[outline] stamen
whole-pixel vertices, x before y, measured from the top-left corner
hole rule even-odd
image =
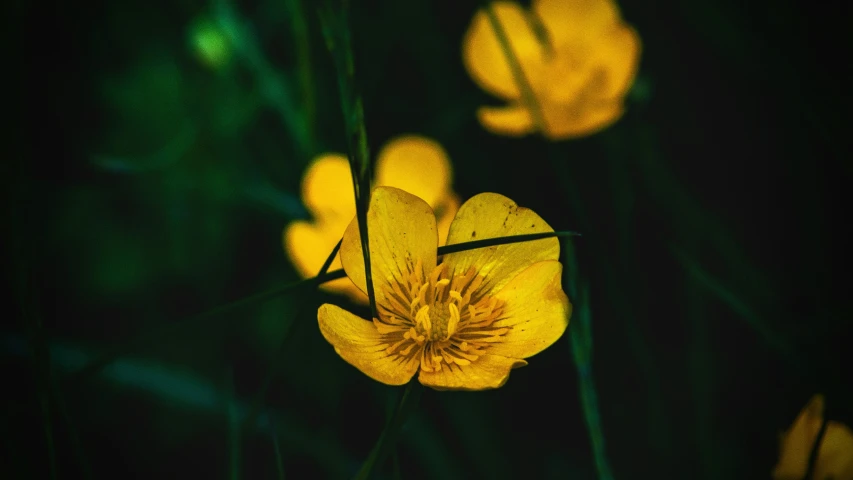
[[[495,297],[487,296],[478,290],[485,280],[472,265],[462,274],[450,272],[444,263],[437,266],[425,276],[421,260],[413,265],[409,262],[402,279],[390,280],[385,287],[379,318],[373,320],[378,332],[383,335],[396,335],[393,339],[387,339],[388,345],[385,350],[389,355],[393,354],[399,357],[398,362],[419,361],[423,372],[438,372],[443,366],[451,369],[469,365],[485,354],[490,344],[502,341],[509,328],[495,328],[490,326],[500,318],[504,307],[503,303]]]
[[[419,327],[428,334],[431,332],[431,327],[432,327],[429,315],[429,306],[423,306],[417,313],[415,319],[415,325]]]
[[[408,339],[404,338],[390,346],[385,350],[388,355],[392,354],[399,346],[408,341],[410,340]]]
[[[449,317],[447,325],[447,335],[445,340],[449,340],[456,331],[459,323],[460,317],[459,311],[456,305],[452,303],[448,304],[449,313]]]

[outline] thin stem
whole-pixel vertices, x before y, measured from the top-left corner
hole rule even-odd
[[[255,304],[259,304],[280,296],[305,288],[313,288],[323,283],[345,277],[346,274],[342,268],[310,278],[276,287],[214,308],[189,318],[156,327],[132,338],[125,343],[107,351],[72,375],[71,383],[81,383],[95,374],[118,358],[136,345],[174,331],[194,325],[213,317]],[[449,245],[438,248],[437,253],[441,255],[479,248],[563,236],[580,236],[577,232],[562,231],[508,236]],[[339,242],[324,265],[323,269],[328,269],[341,243]]]
[[[821,444],[827,428],[828,422],[827,418],[824,418],[814,443],[811,448],[808,460],[807,469],[803,480],[811,480],[813,477]]]
[[[423,388],[418,380],[414,379],[407,384],[398,404],[382,433],[362,466],[352,480],[365,480],[369,478],[372,471],[375,467],[380,466],[394,447],[404,424],[416,406],[422,393]]]
[[[283,457],[282,457],[280,444],[278,436],[277,427],[272,414],[269,417],[270,434],[275,455],[277,478],[279,480],[285,480],[285,474],[283,464]]]
[[[213,0],[212,9],[215,20],[227,36],[240,58],[255,78],[258,85],[258,89],[270,105],[277,110],[304,160],[312,153],[312,141],[309,130],[302,113],[296,105],[293,93],[284,79],[274,68],[264,54],[254,33],[246,20],[240,17],[230,0]]]
[[[568,268],[566,272],[567,286],[575,304],[576,313],[569,334],[569,338],[574,361],[578,374],[581,403],[593,452],[593,456],[598,474],[599,480],[613,480],[613,475],[606,456],[605,440],[598,405],[597,392],[591,366],[593,344],[589,292],[588,285],[580,279],[577,261],[571,241],[567,240],[565,248]]]
[[[315,277],[279,286],[224,305],[219,306],[189,318],[159,326],[130,339],[125,343],[108,350],[91,363],[87,365],[71,376],[72,383],[80,383],[91,377],[103,368],[111,363],[136,345],[180,329],[199,324],[207,319],[251,305],[258,304],[288,293],[304,288],[312,287],[319,284],[346,276],[343,270],[337,270],[320,277]]]
[[[500,22],[492,4],[486,2],[484,9],[493,30],[503,51],[515,82],[521,93],[524,104],[528,109],[535,125],[538,131],[543,132],[547,130],[547,126],[541,105],[539,104],[531,85],[524,72],[520,62],[517,56],[513,50],[508,36]]]
[[[262,408],[265,399],[266,393],[273,382],[278,371],[279,362],[284,356],[287,349],[289,335],[294,323],[294,319],[299,318],[302,313],[302,309],[298,307],[291,317],[291,321],[287,324],[280,340],[280,345],[274,356],[270,361],[262,385],[253,402],[243,422],[243,431],[247,432],[254,427],[256,419]],[[337,255],[342,241],[338,241],[322,266],[316,278],[323,277],[326,273]]]
[[[581,236],[581,234],[573,231],[558,231],[556,232],[545,232],[532,234],[514,235],[480,240],[442,246],[438,248],[437,252],[439,256],[457,252],[506,244],[523,242],[556,237],[562,237]]]
[[[362,99],[355,80],[355,69],[349,29],[347,23],[347,4],[343,5],[339,14],[333,13],[327,2],[326,8],[318,10],[327,47],[333,58],[336,69],[346,132],[348,143],[350,167],[353,183],[356,208],[356,216],[358,223],[365,269],[367,293],[373,319],[377,316],[374,288],[372,278],[367,217],[371,188],[371,179],[370,160]]]

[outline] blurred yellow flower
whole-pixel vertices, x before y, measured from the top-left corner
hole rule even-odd
[[[283,232],[283,241],[286,252],[300,274],[305,278],[315,276],[355,215],[354,195],[349,164],[346,156],[339,154],[327,154],[316,157],[303,176],[302,189],[303,201],[313,217],[313,221],[298,221],[290,223]],[[391,140],[379,151],[375,167],[375,185],[395,186],[424,199],[437,213],[440,244],[444,244],[451,221],[459,206],[460,201],[452,189],[452,169],[447,154],[438,143],[425,137],[406,135]],[[349,279],[343,278],[324,284],[321,288],[349,296],[352,300],[367,304],[367,297]],[[342,268],[339,254],[332,264],[331,269]]]
[[[823,395],[815,395],[800,413],[790,428],[780,436],[780,458],[772,473],[774,480],[802,480],[806,475],[811,451],[817,439],[823,421],[824,399]],[[853,431],[842,423],[828,421],[816,459],[812,479],[853,480]]]
[[[501,387],[507,380],[511,369],[528,363],[523,359],[535,355],[557,341],[567,328],[572,306],[562,289],[558,239],[554,238],[475,249],[437,257],[437,230],[435,214],[424,200],[396,188],[378,187],[373,191],[367,221],[370,238],[370,254],[378,317],[369,322],[335,305],[323,304],[317,314],[322,334],[343,359],[377,381],[394,386],[406,383],[419,371],[419,382],[436,389],[477,390]],[[475,195],[461,206],[450,226],[448,244],[528,233],[551,232],[552,228],[533,211],[518,207],[512,200],[492,192]],[[358,222],[353,221],[344,233],[341,256],[346,274],[363,291],[367,291]]]
[[[514,2],[494,2],[492,7],[540,107],[543,125],[538,128],[536,115],[526,105],[503,48],[483,8],[475,14],[463,43],[463,59],[468,72],[483,89],[506,100],[510,105],[499,107],[481,107],[478,112],[479,121],[487,129],[498,134],[521,136],[538,130],[547,138],[557,140],[590,135],[607,127],[620,118],[624,109],[624,99],[635,78],[641,47],[639,36],[633,28],[622,21],[618,7],[613,0],[533,0],[531,12]]]

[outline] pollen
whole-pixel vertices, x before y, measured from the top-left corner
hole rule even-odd
[[[384,289],[382,299],[377,305],[379,317],[374,323],[387,342],[386,353],[400,357],[400,361],[419,359],[421,368],[426,372],[438,371],[453,364],[461,366],[468,365],[484,354],[490,344],[500,341],[509,329],[494,327],[494,323],[502,318],[504,303],[480,291],[484,279],[473,266],[463,273],[451,272],[445,263],[441,263],[430,272],[424,272],[422,262],[417,262],[403,277],[403,281],[393,281]]]

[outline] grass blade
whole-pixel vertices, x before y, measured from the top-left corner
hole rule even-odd
[[[323,283],[345,277],[345,272],[341,269],[323,273],[315,277],[286,284],[219,306],[188,318],[157,327],[133,337],[123,344],[107,351],[72,375],[71,383],[81,383],[129,351],[135,346],[160,337],[169,333],[198,324],[204,321],[229,312],[261,303],[304,288],[313,288]],[[559,231],[501,237],[467,242],[439,247],[437,251],[439,255],[505,244],[536,240],[554,237],[579,236],[579,233],[568,231]],[[340,247],[340,241],[323,265],[323,271],[328,269]]]
[[[407,384],[398,404],[391,417],[369,455],[352,480],[365,480],[369,478],[374,468],[381,467],[382,463],[393,450],[403,426],[417,405],[423,389],[419,381],[414,379]]]
[[[326,7],[318,10],[327,47],[333,58],[336,69],[348,144],[350,168],[352,175],[356,207],[356,216],[359,226],[365,269],[367,293],[373,318],[377,317],[374,288],[372,280],[367,217],[371,188],[371,169],[364,117],[363,102],[356,86],[354,62],[348,25],[346,3],[338,14],[334,13],[326,1]]]
[[[509,38],[499,20],[491,2],[485,1],[483,7],[492,28],[497,38],[511,71],[513,77],[522,95],[523,102],[530,112],[532,118],[537,131],[542,132],[546,131],[546,123],[542,109],[537,99],[530,83],[525,75],[520,62],[514,52],[511,45]],[[547,48],[543,50],[547,53]]]

